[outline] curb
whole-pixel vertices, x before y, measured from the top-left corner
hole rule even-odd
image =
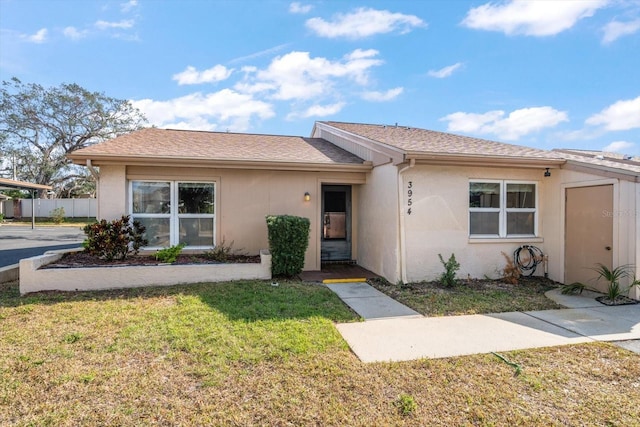
[[[7,266],[0,268],[0,283],[14,281],[19,279],[19,264],[15,264]]]

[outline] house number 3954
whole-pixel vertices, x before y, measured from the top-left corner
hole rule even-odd
[[[412,181],[408,181],[407,188],[407,214],[411,216],[412,210],[412,206],[413,186]]]

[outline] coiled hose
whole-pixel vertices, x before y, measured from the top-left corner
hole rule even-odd
[[[533,275],[538,265],[542,263],[544,259],[544,255],[541,249],[535,246],[527,245],[523,245],[515,250],[513,256],[514,263],[520,270],[523,276],[527,277]]]

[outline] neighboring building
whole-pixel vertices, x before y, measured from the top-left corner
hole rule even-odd
[[[524,243],[540,247],[548,257],[548,276],[560,282],[591,279],[595,274],[588,268],[598,261],[606,265],[640,264],[639,241],[640,169],[636,160],[597,158],[588,153],[542,150],[409,127],[330,122],[316,122],[310,138],[284,136],[146,129],[77,151],[68,156],[76,163],[100,168],[98,187],[98,217],[111,219],[127,213],[146,224],[151,249],[184,242],[193,249],[205,249],[224,241],[253,254],[267,246],[266,214],[289,214],[307,217],[311,220],[310,244],[305,257],[305,270],[319,270],[324,261],[351,260],[393,282],[409,282],[435,278],[443,270],[437,254],[447,258],[453,252],[461,265],[461,277],[495,277],[505,264],[502,252],[510,254]]]

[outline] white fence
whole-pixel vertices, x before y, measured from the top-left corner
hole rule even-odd
[[[76,218],[97,217],[97,199],[93,198],[87,199],[35,199],[34,203],[35,213],[35,217],[52,217],[51,213],[54,209],[63,208],[65,217]],[[21,199],[19,200],[9,200],[2,202],[2,212],[6,218],[20,217],[29,219],[32,215],[32,199]]]

